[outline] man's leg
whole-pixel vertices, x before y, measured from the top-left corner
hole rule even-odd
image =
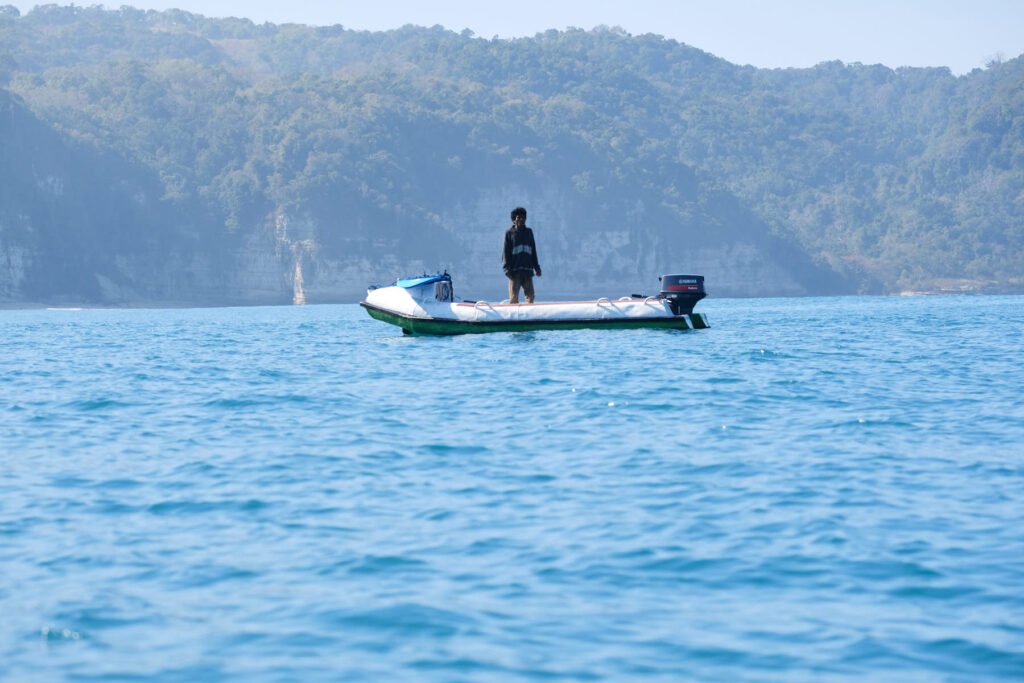
[[[522,279],[522,284],[527,304],[534,304],[534,292],[533,279],[532,275],[525,275]]]
[[[509,303],[514,304],[518,304],[518,297],[520,286],[519,278],[514,274],[509,276],[508,275],[509,285]]]

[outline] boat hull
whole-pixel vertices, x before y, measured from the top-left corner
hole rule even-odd
[[[675,316],[622,318],[521,319],[465,320],[418,316],[379,307],[365,301],[361,304],[374,319],[400,327],[405,334],[426,335],[452,335],[497,332],[518,332],[550,330],[607,329],[673,329],[684,330],[709,328],[707,319],[701,312]]]

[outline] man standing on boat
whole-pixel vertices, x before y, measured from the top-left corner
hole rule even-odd
[[[541,268],[538,261],[536,246],[532,230],[526,226],[527,211],[522,207],[517,207],[510,213],[513,224],[505,233],[503,256],[503,270],[509,281],[509,303],[519,304],[519,291],[522,287],[528,305],[534,303],[533,275],[541,277]]]

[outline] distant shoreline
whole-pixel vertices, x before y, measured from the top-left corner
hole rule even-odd
[[[233,302],[215,303],[147,301],[114,303],[92,302],[0,302],[0,311],[37,310],[50,310],[56,312],[71,312],[97,310],[136,310],[241,308],[340,305],[357,305],[361,299],[330,301],[308,301],[303,304],[281,302],[245,303]],[[1017,285],[1003,288],[986,288],[907,290],[896,292],[876,294],[811,294],[796,296],[716,296],[710,295],[708,300],[721,299],[834,298],[845,298],[858,296],[887,298],[892,297],[993,296],[1024,296],[1024,286]],[[586,299],[586,296],[564,296],[554,295],[541,300],[552,301]]]

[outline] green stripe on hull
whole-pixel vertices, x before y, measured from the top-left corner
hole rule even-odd
[[[374,319],[400,327],[406,334],[435,335],[451,335],[475,333],[536,331],[546,330],[607,329],[703,329],[709,327],[702,313],[670,318],[604,319],[550,321],[488,321],[472,322],[423,318],[411,318],[380,309],[363,303],[361,304]]]

